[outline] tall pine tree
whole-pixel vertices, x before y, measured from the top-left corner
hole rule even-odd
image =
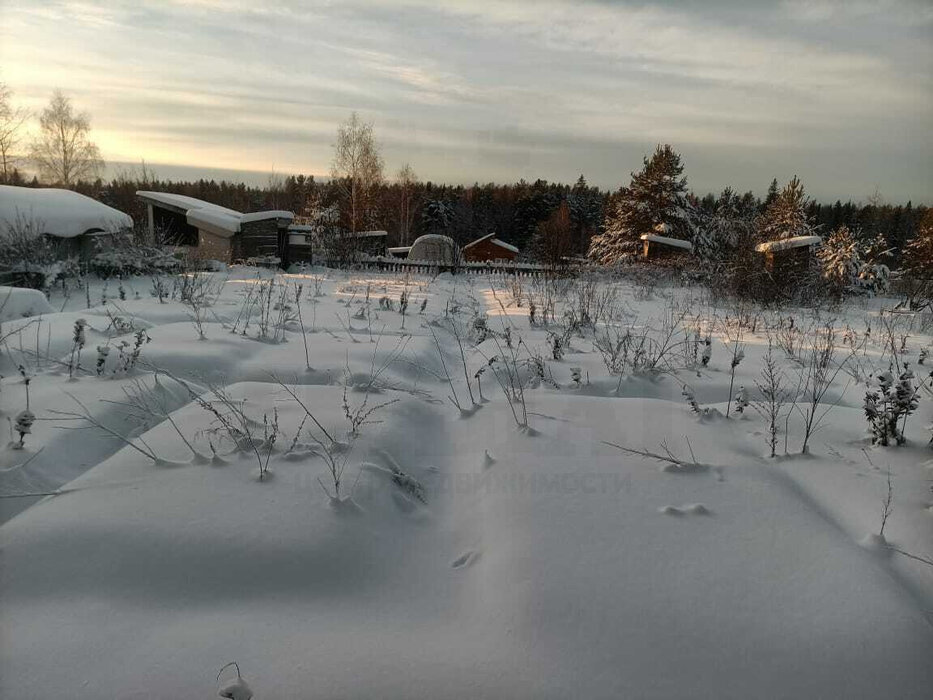
[[[759,238],[764,241],[790,238],[800,236],[812,235],[814,231],[806,210],[808,202],[803,185],[795,175],[778,195],[767,207],[759,222],[758,231]]]
[[[687,184],[679,154],[669,145],[659,145],[650,160],[645,156],[641,172],[633,173],[630,185],[620,189],[610,202],[604,223],[603,233],[592,238],[588,257],[601,264],[612,264],[635,252],[641,235],[663,230],[667,236],[691,240],[694,232],[693,209],[687,197]]]

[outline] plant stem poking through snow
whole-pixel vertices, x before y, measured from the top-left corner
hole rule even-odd
[[[886,482],[887,486],[886,494],[882,502],[882,506],[881,523],[879,533],[879,535],[883,540],[884,536],[884,530],[887,522],[894,509],[893,506],[893,489],[890,469],[888,469]]]
[[[760,379],[756,380],[756,386],[762,399],[752,403],[753,408],[768,421],[767,444],[772,458],[776,456],[778,430],[777,426],[783,412],[783,408],[789,397],[789,393],[784,387],[785,377],[778,364],[773,351],[773,342],[769,336],[768,350],[764,357],[763,364],[760,374]]]
[[[216,679],[218,686],[218,696],[230,700],[251,700],[253,696],[253,691],[242,677],[237,662],[230,662],[222,667],[218,673]],[[229,681],[221,681],[220,678],[224,671],[232,666],[235,667],[237,678]]]

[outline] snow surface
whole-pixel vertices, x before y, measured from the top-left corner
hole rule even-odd
[[[257,700],[304,697],[481,698],[829,698],[927,698],[933,679],[933,568],[861,541],[876,532],[889,472],[894,486],[894,508],[884,540],[916,555],[933,556],[929,399],[909,421],[909,444],[897,449],[870,446],[859,406],[865,388],[842,379],[827,400],[836,402],[806,457],[799,455],[800,418],[790,415],[790,455],[766,459],[764,419],[752,411],[725,419],[730,380],[728,308],[717,309],[691,289],[664,289],[647,298],[629,284],[612,282],[623,302],[613,324],[660,325],[674,304],[692,307],[714,340],[707,368],[609,376],[589,337],[572,336],[563,359],[550,361],[548,327],[529,324],[527,307],[501,278],[441,275],[436,279],[324,271],[275,277],[278,285],[300,284],[310,369],[299,324],[288,321],[285,343],[257,339],[258,314],[245,332],[231,332],[248,296],[273,273],[235,266],[211,276],[216,290],[201,341],[184,304],[149,297],[150,280],[125,280],[125,302],[112,285],[92,285],[90,309],[83,291],[50,299],[60,312],[46,315],[2,348],[0,411],[12,416],[25,405],[26,387],[13,366],[29,365],[31,408],[39,417],[23,450],[5,449],[0,474],[2,494],[55,492],[1,525],[0,696],[14,698],[216,697],[220,667],[236,660]],[[544,356],[554,384],[530,378],[526,390],[530,430],[521,430],[488,368],[471,409],[450,316],[467,327],[484,314],[488,326]],[[222,383],[260,425],[276,411],[281,431],[270,460],[271,477],[258,482],[256,458],[215,441],[222,459],[209,459],[213,416],[193,402],[179,379],[202,391]],[[327,469],[306,427],[296,436],[305,414],[289,390],[348,448],[345,488],[353,500],[335,503],[326,495]],[[134,336],[113,328],[113,316],[149,334],[137,371],[122,374],[95,372],[96,347]],[[160,456],[158,464],[103,433],[52,412],[77,409],[73,396],[113,431],[140,438]],[[665,471],[659,463],[620,451],[602,441],[657,451],[662,440],[684,460],[692,451],[703,468]],[[735,386],[754,387],[768,339],[763,330],[744,334],[745,357],[737,368]],[[123,404],[132,390],[144,391],[172,419],[203,458],[195,458],[165,418],[135,419]],[[506,349],[503,338],[463,342],[469,377]],[[375,412],[350,445],[343,404],[397,402]],[[860,330],[890,299],[842,309],[836,317]],[[88,321],[79,378],[67,377],[73,325]],[[933,341],[927,331],[912,327],[907,343],[911,357]],[[684,382],[710,414],[698,419],[681,399]],[[865,362],[883,363],[884,338],[866,345]],[[407,315],[381,307],[379,298],[397,299],[409,294]],[[389,362],[368,399],[363,390],[372,367]],[[451,406],[448,370],[465,412]],[[781,366],[793,378],[796,362],[781,355]],[[805,323],[808,310],[781,310]],[[29,319],[4,323],[5,334]]]
[[[776,252],[804,246],[819,246],[822,242],[822,237],[814,235],[807,236],[799,236],[765,242],[757,245],[755,249],[758,252]]]
[[[126,214],[93,199],[69,190],[50,188],[34,188],[0,185],[0,235],[4,235],[15,227],[18,221],[27,220],[39,228],[41,233],[61,238],[73,238],[90,231],[102,231],[108,233],[115,233],[133,226],[132,218]]]

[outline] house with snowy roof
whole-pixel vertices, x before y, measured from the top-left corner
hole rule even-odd
[[[89,197],[70,190],[54,188],[35,188],[0,185],[0,236],[44,236],[60,244],[64,256],[90,257],[115,236],[133,229],[133,221],[130,216]]]
[[[188,196],[165,192],[137,191],[137,198],[146,204],[149,232],[154,239],[168,240],[180,246],[186,246],[197,252],[199,257],[227,262],[264,259],[287,264],[290,239],[288,229],[295,216],[291,211],[277,210],[243,213]]]
[[[755,248],[756,252],[762,255],[764,267],[775,281],[779,283],[790,282],[807,272],[814,261],[817,248],[822,244],[822,237],[814,235],[805,235],[773,240],[758,244]]]
[[[642,254],[644,259],[654,259],[693,252],[693,246],[691,242],[670,236],[671,226],[662,223],[656,226],[653,233],[642,234],[640,238],[643,247]]]
[[[518,248],[495,237],[496,233],[489,233],[465,245],[462,249],[462,256],[465,262],[514,261],[520,252]]]

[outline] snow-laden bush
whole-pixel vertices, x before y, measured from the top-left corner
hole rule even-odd
[[[0,271],[12,273],[18,278],[18,284],[38,289],[46,289],[60,279],[76,276],[79,272],[77,259],[65,255],[60,246],[51,240],[41,232],[42,223],[34,219],[19,215],[11,222],[7,222],[0,235]]]
[[[877,390],[866,392],[864,404],[864,411],[872,433],[872,443],[887,446],[892,444],[901,445],[906,442],[905,432],[907,419],[917,408],[919,401],[919,389],[914,383],[914,374],[906,363],[896,382],[892,368],[876,376]]]
[[[100,251],[89,260],[89,269],[103,278],[178,272],[181,267],[181,261],[169,253],[157,247],[130,245],[123,245],[109,249]]]

